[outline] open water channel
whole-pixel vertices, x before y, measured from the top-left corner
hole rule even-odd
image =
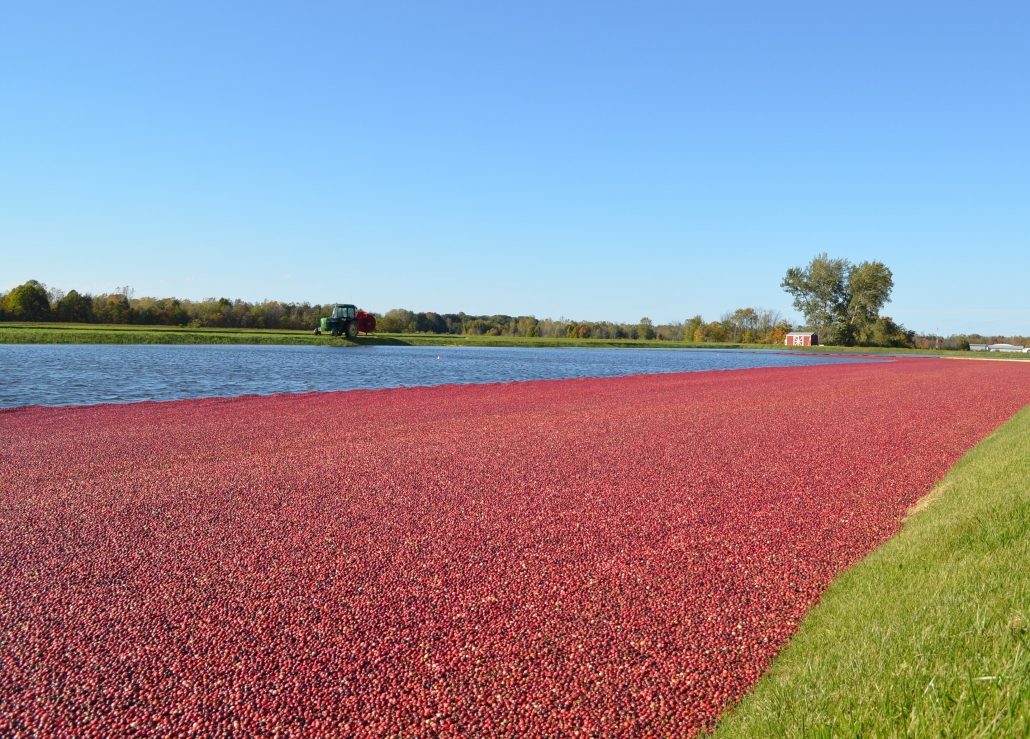
[[[773,351],[662,349],[423,347],[366,346],[362,347],[187,345],[0,345],[0,407],[35,405],[52,406],[321,391],[593,377],[859,362],[865,359]]]

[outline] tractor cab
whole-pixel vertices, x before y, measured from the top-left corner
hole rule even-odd
[[[344,320],[356,318],[356,308],[354,305],[346,304],[335,305],[332,313],[331,318],[337,320],[342,319]]]
[[[319,326],[314,329],[315,335],[319,335],[323,332],[328,332],[334,337],[344,335],[350,339],[356,338],[359,332],[370,333],[375,330],[375,319],[373,315],[360,311],[353,304],[335,304],[330,316],[322,318]]]

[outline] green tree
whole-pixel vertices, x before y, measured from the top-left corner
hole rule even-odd
[[[803,313],[810,328],[820,333],[820,341],[829,344],[854,345],[878,322],[880,310],[889,300],[893,285],[892,271],[881,262],[864,262],[854,265],[845,259],[831,259],[824,253],[816,256],[806,268],[795,267],[788,270],[780,286],[794,298],[794,307]]]
[[[645,340],[651,340],[655,338],[655,330],[651,319],[644,317],[639,321],[638,334],[638,338]]]
[[[858,335],[856,343],[863,346],[906,347],[914,347],[913,332],[908,331],[902,326],[893,322],[890,317],[879,317],[864,326],[862,332]],[[965,344],[965,348],[968,349],[968,340]]]
[[[886,303],[890,301],[890,295],[893,288],[893,277],[890,269],[880,262],[864,262],[850,268],[848,279],[849,298],[846,315],[849,334],[854,341],[861,332],[878,321],[880,311]]]
[[[695,332],[693,339],[697,343],[720,342],[727,340],[727,333],[722,323],[717,320],[707,324],[702,324]]]
[[[403,333],[414,329],[415,315],[413,312],[403,309],[392,309],[383,316],[377,318],[377,330],[386,333]]]
[[[701,315],[697,315],[686,320],[684,324],[684,333],[683,340],[687,342],[695,341],[695,334],[697,331],[704,323]]]
[[[81,295],[74,288],[56,303],[55,309],[57,321],[87,323],[93,319],[93,298],[89,294]]]
[[[15,320],[30,321],[45,321],[51,319],[51,308],[46,287],[35,280],[30,280],[25,283],[16,287],[8,293],[4,300],[4,307],[7,315]]]
[[[533,317],[520,317],[517,321],[516,327],[517,335],[529,337],[539,335],[539,330],[537,326],[537,320]],[[536,333],[532,332],[536,329]]]
[[[782,322],[782,317],[776,310],[757,309],[748,307],[725,313],[720,322],[725,331],[727,341],[750,343],[768,343],[772,341],[778,325]]]
[[[850,264],[846,259],[831,259],[824,253],[816,256],[806,268],[789,268],[780,286],[794,298],[794,307],[802,313],[811,328],[826,335],[826,343],[830,343],[830,328],[844,313],[848,302],[847,277]]]

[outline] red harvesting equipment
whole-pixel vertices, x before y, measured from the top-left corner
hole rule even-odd
[[[334,337],[344,334],[348,339],[353,339],[360,333],[368,334],[374,332],[376,327],[376,321],[374,315],[357,309],[353,304],[336,304],[330,316],[322,318],[319,326],[314,329],[315,336],[325,332],[329,333]]]
[[[376,329],[376,320],[373,314],[358,310],[356,313],[356,321],[359,332],[366,334],[373,333]]]

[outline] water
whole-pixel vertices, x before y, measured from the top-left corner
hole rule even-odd
[[[182,345],[0,345],[0,407],[134,402],[139,401],[426,385],[477,383],[734,369],[855,362],[867,360],[786,352],[725,350],[433,347],[367,346],[363,347]]]

